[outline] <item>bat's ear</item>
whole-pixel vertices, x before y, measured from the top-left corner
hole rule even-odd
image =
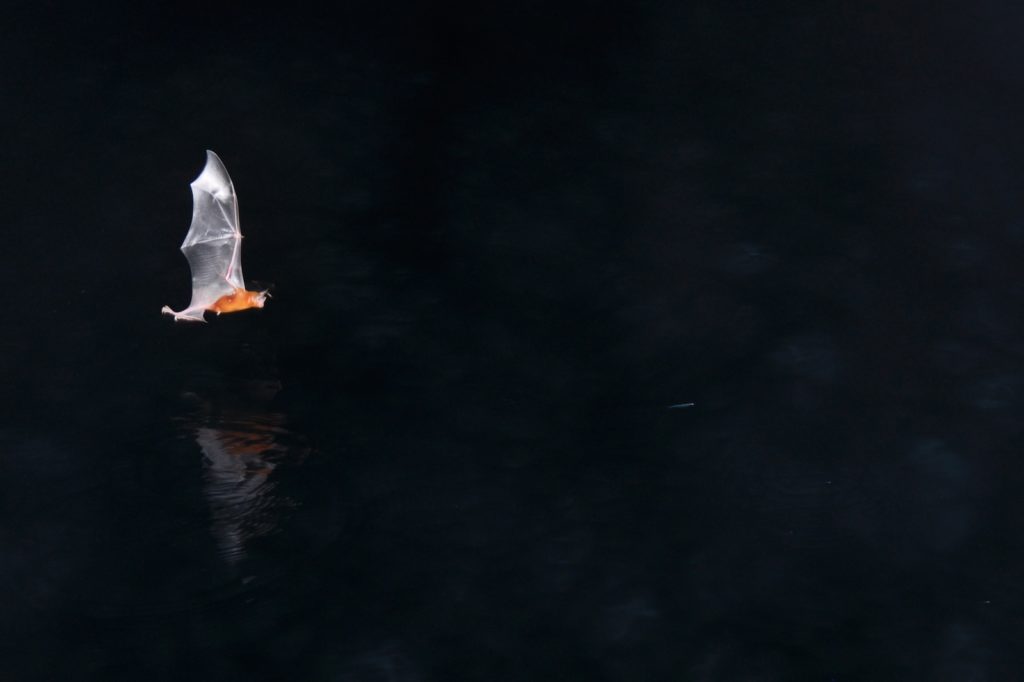
[[[251,284],[264,298],[273,298],[272,293],[276,288],[274,284],[268,284],[254,279]]]

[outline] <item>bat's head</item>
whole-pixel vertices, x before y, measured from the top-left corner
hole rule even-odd
[[[270,297],[269,290],[265,290],[257,292],[251,292],[251,299],[253,306],[259,308],[263,308],[265,304],[266,299]]]

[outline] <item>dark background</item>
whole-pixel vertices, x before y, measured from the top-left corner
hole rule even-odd
[[[0,269],[0,656],[6,680],[1014,680],[1020,673],[1024,561],[1021,446],[1024,220],[1023,11],[994,1],[961,8],[884,3],[657,2],[622,4],[344,3],[332,13],[173,2],[126,10],[35,3],[10,6],[0,29],[3,265]],[[188,303],[188,265],[177,250],[191,214],[189,187],[210,147],[223,157],[239,193],[248,279],[275,285],[267,309],[177,326],[157,311]]]

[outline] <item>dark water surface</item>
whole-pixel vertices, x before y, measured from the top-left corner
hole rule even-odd
[[[528,3],[501,6],[346,5],[333,17],[169,3],[147,11],[13,9],[0,33],[5,313],[0,318],[0,678],[14,680],[1019,680],[1024,586],[1022,429],[1024,204],[1022,11],[988,2],[946,13],[837,4],[803,12],[754,3],[636,3],[620,9]],[[157,311],[188,302],[188,266],[177,249],[189,223],[191,182],[211,147],[226,161],[240,198],[246,276],[275,286],[267,309],[177,326]]]

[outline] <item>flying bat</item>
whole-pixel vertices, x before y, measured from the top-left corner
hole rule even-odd
[[[178,313],[167,306],[163,306],[161,313],[172,315],[175,320],[205,322],[204,312],[228,313],[254,308],[262,308],[268,295],[268,291],[250,291],[245,288],[241,266],[241,246],[242,236],[239,226],[237,199],[232,182],[223,163],[214,152],[208,150],[206,164],[202,172],[191,184],[193,199],[193,214],[190,228],[181,247],[190,267],[192,276],[192,296],[190,305]]]

